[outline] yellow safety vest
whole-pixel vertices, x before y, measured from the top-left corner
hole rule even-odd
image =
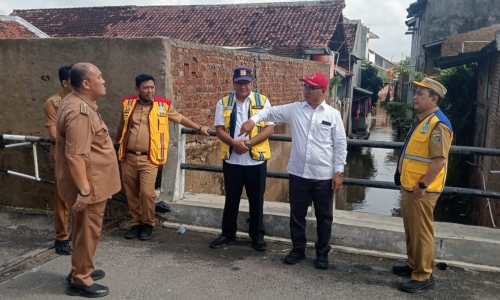
[[[447,117],[438,109],[425,118],[411,130],[401,152],[403,156],[401,178],[401,185],[405,190],[410,191],[421,181],[427,172],[432,159],[430,155],[429,142],[432,137],[432,133],[435,127],[439,123],[443,123],[452,130],[451,124]],[[435,179],[428,185],[426,193],[440,193],[443,191],[447,174],[447,163]]]
[[[225,129],[233,138],[240,133],[235,132],[236,117],[237,118],[236,111],[232,112],[237,100],[234,92],[230,94],[222,99],[223,107],[223,113],[225,124]],[[271,155],[271,152],[268,139],[257,145],[252,145],[252,146],[249,152],[253,160],[264,161],[270,159]],[[251,101],[248,113],[250,117],[264,108],[264,105],[267,100],[265,96],[255,92],[252,92],[250,96]],[[229,159],[233,150],[229,145],[222,143],[221,150],[221,159],[225,160]],[[250,134],[249,139],[260,133],[265,126],[265,121],[257,123]],[[231,122],[232,118],[234,122]]]
[[[148,157],[152,164],[159,166],[165,164],[167,160],[169,137],[168,113],[171,101],[167,99],[158,97],[154,97],[154,98],[148,119],[149,131],[149,149]],[[121,134],[119,151],[118,152],[118,157],[121,162],[125,159],[127,141],[124,139],[131,126],[131,117],[138,101],[138,96],[130,96],[122,99],[122,108],[124,123],[123,130]]]

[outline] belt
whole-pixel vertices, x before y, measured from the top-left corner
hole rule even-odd
[[[144,155],[148,155],[149,153],[148,151],[140,152],[138,152],[127,149],[126,152],[129,153],[134,154],[138,156]]]

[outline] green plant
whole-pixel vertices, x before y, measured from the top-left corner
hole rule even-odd
[[[397,102],[390,102],[384,104],[386,111],[390,116],[391,118],[391,122],[395,125],[400,125],[407,126],[412,124],[414,119],[406,117],[408,112],[412,112],[412,114],[416,114],[416,110],[411,106],[405,103]]]
[[[444,99],[439,104],[440,108],[449,119],[453,128],[453,144],[463,146],[473,146],[474,132],[476,113],[475,103],[477,87],[476,71],[477,67],[474,63],[441,71],[435,78],[447,88],[447,93]],[[447,181],[447,185],[454,186],[467,186],[468,180],[467,176],[463,176],[463,171],[469,169],[464,156],[450,155]]]
[[[334,88],[336,88],[343,80],[342,76],[338,75],[334,76],[335,77],[330,78],[329,83],[329,96],[332,97]]]
[[[395,66],[394,70],[394,74],[398,74],[396,73],[408,75],[413,78],[412,80],[420,81],[424,79],[426,76],[424,73],[413,70],[409,67],[410,63],[410,58],[406,56],[406,59]]]
[[[361,74],[361,88],[365,89],[373,93],[371,96],[372,102],[372,106],[375,106],[378,100],[378,93],[383,87],[383,82],[382,78],[380,78],[378,74],[378,70],[371,64],[365,63],[364,68]]]

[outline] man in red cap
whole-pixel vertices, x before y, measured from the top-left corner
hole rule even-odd
[[[254,128],[255,124],[264,121],[285,122],[289,124],[292,134],[292,148],[287,168],[289,175],[290,215],[290,227],[293,250],[285,257],[284,262],[288,264],[295,264],[301,260],[305,259],[305,249],[307,241],[305,236],[306,218],[310,198],[314,204],[317,223],[316,267],[322,269],[329,269],[328,254],[331,248],[329,243],[333,218],[333,193],[341,190],[345,162],[347,153],[347,145],[345,131],[340,113],[325,102],[329,81],[323,74],[316,72],[299,80],[303,82],[304,102],[296,102],[264,109],[254,115],[241,126],[240,135],[247,134]]]

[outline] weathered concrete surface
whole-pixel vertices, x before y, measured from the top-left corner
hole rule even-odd
[[[156,87],[158,96],[171,92],[171,88],[167,88],[168,74],[167,40],[160,38],[128,39],[81,38],[72,39],[42,39],[14,40],[0,39],[0,69],[9,71],[0,73],[0,90],[7,91],[0,94],[0,103],[2,107],[0,114],[0,132],[26,135],[47,136],[44,121],[43,107],[46,99],[61,90],[57,73],[60,66],[83,61],[91,62],[100,68],[106,83],[107,95],[98,101],[99,110],[110,130],[110,134],[114,137],[119,117],[121,98],[134,93],[135,77],[141,73],[149,73],[157,78]],[[52,186],[35,182],[1,173],[0,178],[1,205],[51,210],[53,206],[53,197]],[[34,175],[32,153],[29,147],[18,148],[4,149],[0,151],[0,165],[11,170]],[[40,177],[49,179],[53,177],[48,152],[39,151]],[[110,210],[117,209],[120,214],[124,212],[122,205],[116,206],[110,205]]]
[[[434,275],[437,282],[437,290],[415,295],[409,295],[398,290],[399,283],[407,281],[390,273],[390,268],[405,262],[384,258],[379,258],[333,251],[330,255],[331,269],[326,271],[315,269],[313,265],[314,249],[309,248],[307,252],[308,259],[295,266],[283,265],[282,258],[291,246],[279,243],[269,243],[269,250],[263,254],[248,248],[248,240],[241,239],[236,246],[216,250],[208,248],[209,243],[216,235],[189,231],[182,235],[171,229],[160,228],[153,232],[153,239],[147,242],[124,240],[122,230],[103,235],[94,260],[97,267],[106,271],[106,277],[99,282],[110,287],[110,295],[104,299],[264,299],[361,299],[496,299],[500,291],[500,273],[477,272],[451,267],[444,271],[435,270]],[[65,280],[70,264],[70,257],[59,256],[53,260],[32,268],[0,285],[2,299],[45,300],[74,299],[64,294]]]
[[[404,230],[401,218],[397,218],[363,213],[350,212],[335,210],[334,223],[332,233],[332,244],[343,246],[401,254],[406,254]],[[500,267],[500,259],[498,259],[498,249],[500,249],[500,231],[488,228],[435,222],[435,255],[437,259]],[[220,228],[222,217],[224,198],[219,196],[199,194],[186,194],[185,199],[171,204],[173,212],[163,215],[168,221],[206,227]],[[289,204],[266,202],[264,210],[265,214],[264,219],[267,234],[278,237],[289,238]],[[240,213],[238,217],[238,228],[242,231],[247,231],[248,205],[247,201],[243,200],[240,206]],[[316,237],[315,219],[309,213],[306,231],[309,241],[314,241]]]

